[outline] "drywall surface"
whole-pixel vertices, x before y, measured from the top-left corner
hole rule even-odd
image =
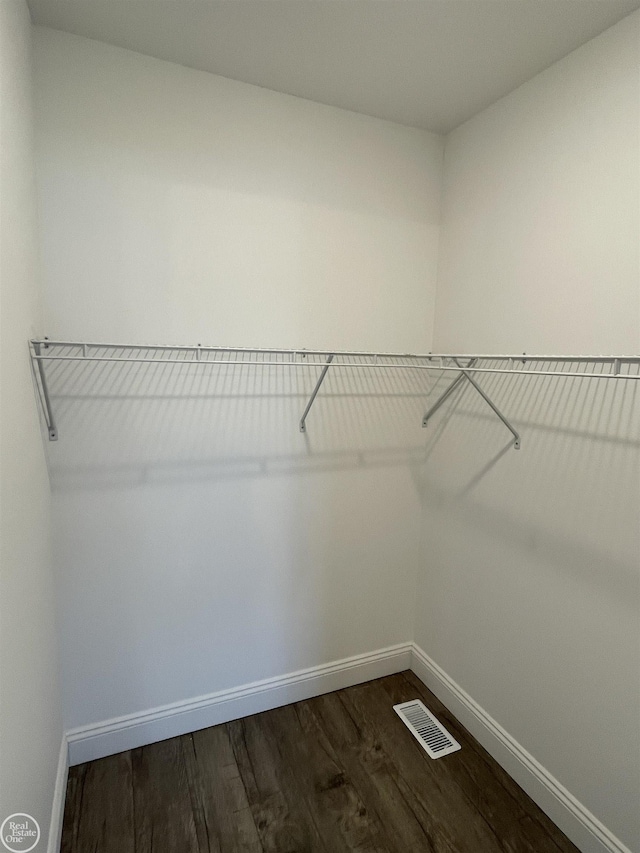
[[[479,376],[478,380],[522,432],[522,450],[508,449],[510,435],[471,388],[434,419],[422,484],[425,506],[422,574],[415,641],[633,851],[640,848],[640,618],[640,387],[635,383]],[[435,346],[443,352],[636,353],[640,352],[639,208],[640,16],[637,12],[456,130],[447,140]]]
[[[638,13],[634,13],[448,135],[446,149],[446,168],[435,346],[448,353],[462,346],[465,352],[536,352],[542,354],[637,352],[640,299],[638,284],[638,49]]]
[[[101,340],[108,332],[116,341],[223,344],[257,346],[392,350],[401,340],[406,352],[424,349],[432,330],[442,140],[437,136],[232,81],[59,32],[37,28],[37,48],[40,181],[44,234],[44,281],[51,334]]]
[[[60,439],[49,448],[54,494],[55,551],[64,627],[62,636],[67,726],[80,726],[407,641],[411,636],[421,508],[414,475],[425,443],[419,420],[428,378],[387,373],[357,375],[332,367],[302,435],[297,424],[319,373],[318,369],[69,366],[49,369]],[[66,339],[423,351],[430,347],[435,289],[442,141],[433,135],[241,84],[44,28],[36,33],[38,175],[48,334]]]
[[[42,834],[39,849],[45,849],[62,735],[50,546],[50,494],[27,347],[28,337],[42,333],[37,278],[31,82],[31,24],[26,4],[20,0],[4,0],[0,5],[0,153],[1,157],[0,258],[0,645],[0,823],[16,812],[26,812],[38,821]]]

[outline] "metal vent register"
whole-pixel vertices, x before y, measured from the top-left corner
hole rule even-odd
[[[431,758],[436,759],[462,749],[460,745],[428,710],[420,700],[414,700],[393,706],[398,715]]]

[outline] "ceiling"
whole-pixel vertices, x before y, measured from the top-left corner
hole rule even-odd
[[[437,132],[447,132],[640,6],[640,0],[27,0],[34,23],[66,31],[209,72],[327,104]]]

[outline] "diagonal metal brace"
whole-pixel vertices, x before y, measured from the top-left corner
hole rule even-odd
[[[513,445],[514,449],[519,450],[521,446],[521,441],[519,433],[515,430],[511,424],[481,388],[469,373],[461,367],[458,360],[454,359],[457,366],[461,368],[463,374],[503,423],[514,436],[514,440]]]
[[[438,399],[426,413],[423,418],[421,426],[426,427],[430,418],[442,405],[448,398],[465,379],[465,375],[462,371],[445,390]],[[466,367],[472,367],[478,359],[472,359]]]
[[[43,362],[40,357],[41,353],[41,347],[40,343],[34,343],[35,361],[36,361],[40,378],[42,392],[41,399],[44,411],[48,431],[49,441],[56,441],[58,438],[58,433],[53,414],[48,388],[45,370]]]
[[[299,424],[301,432],[306,432],[306,418],[324,380],[330,365],[334,358],[334,354],[330,354],[324,366],[314,389],[305,409]]]
[[[473,358],[468,364],[463,367],[457,359],[453,359],[456,365],[460,368],[461,372],[456,378],[445,390],[438,399],[423,417],[422,426],[426,427],[430,418],[442,405],[446,400],[465,379],[470,383],[514,436],[513,445],[514,449],[520,449],[521,445],[521,440],[519,434],[482,389],[467,370],[473,367],[477,360]]]

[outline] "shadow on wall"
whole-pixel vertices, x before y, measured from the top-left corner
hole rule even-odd
[[[640,738],[637,722],[640,713],[638,621],[640,594],[640,386],[637,380],[495,377],[482,378],[482,386],[521,432],[522,450],[504,449],[511,435],[470,389],[433,426],[425,464],[419,468],[417,483],[424,509],[422,566],[416,606],[416,642],[493,717],[608,826],[637,826]]]
[[[420,428],[427,399],[440,387],[437,376],[422,370],[397,370],[394,366],[411,364],[409,360],[387,359],[389,366],[355,371],[342,366],[336,357],[307,418],[306,433],[300,433],[299,421],[325,363],[322,356],[299,356],[301,367],[277,366],[290,358],[241,353],[224,357],[248,361],[264,360],[266,366],[182,361],[173,364],[73,362],[54,362],[46,366],[49,391],[58,427],[59,441],[48,446],[52,489],[102,488],[151,482],[172,482],[290,474],[346,468],[412,464],[425,460],[425,435]]]
[[[299,422],[324,361],[298,367],[50,362],[46,367],[60,440],[47,444],[53,489],[54,543],[61,611],[67,727],[79,726],[392,645],[410,638],[421,518],[420,503],[409,469],[424,459],[424,433],[420,425],[428,392],[434,383],[424,371],[351,371],[333,365],[307,419],[307,434],[300,433]]]
[[[611,573],[627,578],[619,593],[638,597],[638,546],[637,525],[640,491],[640,389],[638,380],[613,380],[497,375],[480,378],[482,386],[522,434],[522,450],[513,452],[511,435],[468,385],[432,427],[416,486],[428,511],[449,517],[495,540],[544,555],[549,563],[580,574],[596,570],[603,585],[609,589]],[[551,370],[569,369],[566,365],[548,363],[544,367]]]
[[[469,387],[422,430],[422,415],[453,375],[407,370],[352,371],[332,365],[301,434],[298,422],[324,362],[299,367],[121,364],[51,362],[47,373],[60,439],[47,445],[54,496],[55,551],[60,593],[67,727],[87,724],[405,641],[411,636],[420,540],[428,547],[428,572],[444,561],[446,572],[468,590],[476,542],[459,551],[471,531],[546,556],[554,571],[592,573],[604,589],[612,573],[626,577],[621,594],[633,592],[630,494],[639,451],[638,422],[640,396],[635,382],[483,376],[478,380],[522,433],[523,450],[506,450],[510,434]],[[429,581],[433,606],[438,608],[438,585]]]

